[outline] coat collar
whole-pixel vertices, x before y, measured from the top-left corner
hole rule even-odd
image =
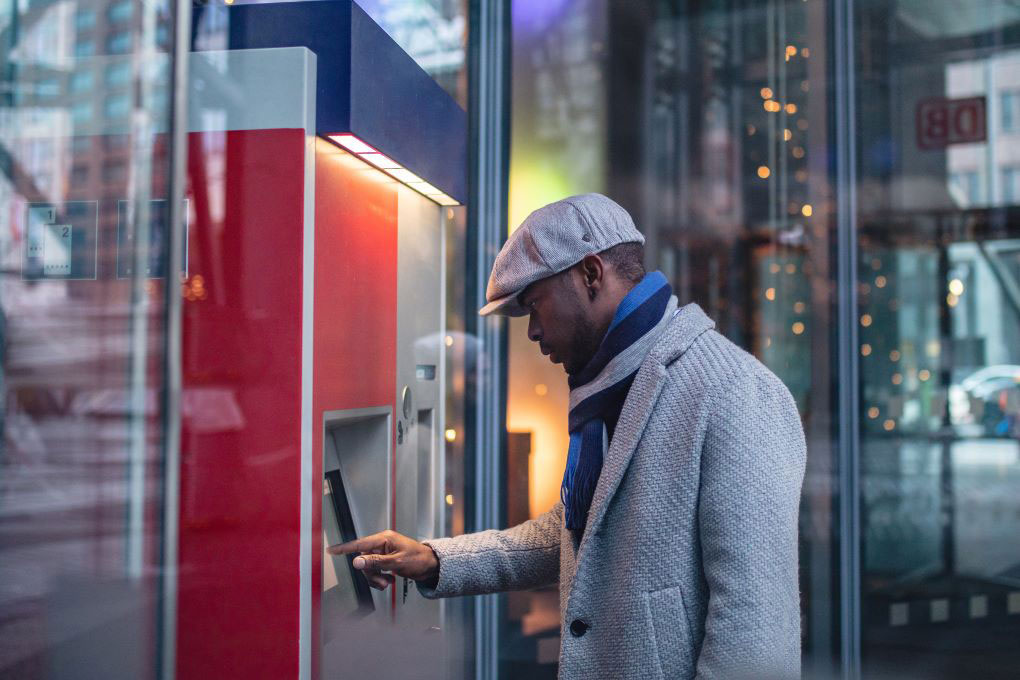
[[[697,304],[691,303],[681,308],[649,352],[636,375],[622,409],[589,510],[587,524],[579,549],[578,556],[591,535],[599,529],[609,503],[615,493],[639,442],[665,382],[666,367],[683,355],[698,337],[716,325]]]

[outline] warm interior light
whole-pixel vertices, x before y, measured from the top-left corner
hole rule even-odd
[[[329,138],[339,144],[349,151],[360,154],[363,153],[373,153],[377,151],[353,135],[333,135]]]
[[[351,134],[326,135],[332,141],[366,162],[383,171],[388,175],[424,195],[440,205],[445,206],[454,206],[461,205],[458,201],[403,167],[398,163]]]

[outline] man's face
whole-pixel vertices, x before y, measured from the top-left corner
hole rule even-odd
[[[528,331],[528,338],[538,343],[543,354],[548,356],[553,363],[562,363],[567,374],[572,375],[583,369],[594,355],[601,342],[601,334],[590,313],[590,307],[580,275],[572,268],[566,271],[531,284],[520,294],[519,301],[530,313]]]

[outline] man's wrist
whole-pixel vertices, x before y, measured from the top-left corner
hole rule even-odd
[[[422,578],[417,581],[424,587],[431,589],[435,589],[438,585],[440,572],[439,563],[439,556],[431,545],[424,544],[430,551],[434,564],[430,571]]]

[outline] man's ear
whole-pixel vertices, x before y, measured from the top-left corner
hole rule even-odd
[[[597,254],[593,254],[584,257],[580,264],[581,266],[582,281],[587,291],[590,300],[594,300],[604,285],[604,278],[605,272],[604,263]]]

